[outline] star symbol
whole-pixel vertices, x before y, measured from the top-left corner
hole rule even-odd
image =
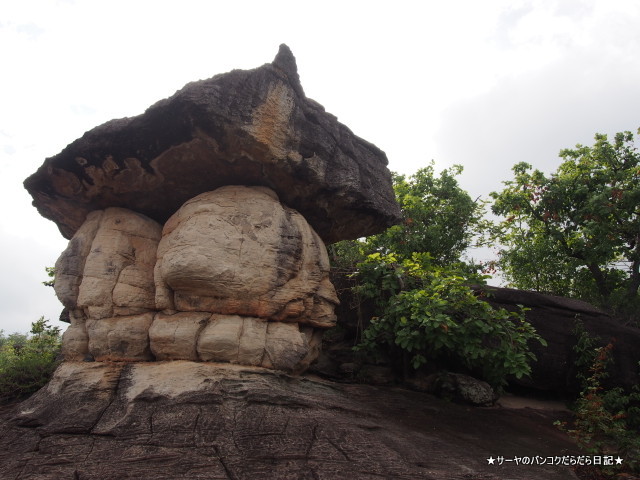
[[[495,460],[492,456],[487,459],[489,465],[494,465]]]
[[[619,456],[614,460],[616,461],[616,465],[622,465],[623,461],[623,459]]]

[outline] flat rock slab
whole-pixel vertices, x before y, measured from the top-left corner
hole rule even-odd
[[[65,238],[71,238],[91,211],[117,206],[142,213],[162,224],[188,199],[226,185],[266,186],[275,191],[286,205],[299,211],[326,243],[378,233],[400,220],[400,212],[394,196],[386,155],[379,148],[355,135],[319,104],[306,97],[301,86],[294,57],[288,47],[282,45],[274,62],[252,70],[236,70],[189,84],[169,98],[156,103],[140,116],[113,120],[93,129],[45,162],[24,184],[40,213],[55,222]]]
[[[638,383],[638,365],[640,361],[640,329],[628,326],[592,305],[579,300],[533,292],[499,287],[488,286],[482,288],[487,294],[486,300],[494,306],[515,310],[521,305],[529,309],[525,315],[526,319],[546,341],[548,345],[544,346],[532,341],[531,350],[537,357],[537,361],[532,363],[532,376],[519,379],[512,378],[512,382],[530,388],[562,394],[574,395],[582,391],[578,379],[577,355],[574,348],[578,340],[575,333],[576,323],[580,322],[589,335],[598,339],[596,343],[601,347],[612,341],[614,346],[611,353],[614,363],[603,383],[606,388],[621,386],[630,389]]]
[[[558,414],[529,409],[472,408],[444,402],[425,394],[400,389],[341,384],[284,375],[257,368],[179,361],[135,364],[65,363],[59,368],[50,384],[24,403],[5,409],[0,416],[0,478],[23,479],[224,479],[449,479],[576,479],[569,467],[545,465],[488,464],[488,457],[553,457],[577,453],[574,443],[552,425]]]

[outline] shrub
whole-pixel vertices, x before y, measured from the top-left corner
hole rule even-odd
[[[574,406],[575,419],[570,427],[566,422],[555,422],[559,427],[575,439],[580,447],[590,454],[601,454],[618,455],[625,459],[623,468],[640,473],[640,387],[636,384],[628,393],[621,387],[606,389],[601,384],[608,375],[608,368],[611,363],[611,353],[614,348],[614,342],[609,342],[606,346],[595,347],[599,339],[590,336],[579,322],[575,331],[579,339],[573,350],[579,355],[576,363],[580,368],[590,359],[591,363],[586,372],[582,372],[578,376],[582,380],[583,388]],[[614,473],[614,467],[603,467],[602,473],[609,475]]]
[[[495,387],[503,388],[509,375],[520,377],[530,374],[530,362],[536,359],[527,346],[532,339],[544,344],[544,340],[536,334],[534,329],[524,318],[524,309],[514,312],[495,308],[479,297],[469,285],[471,279],[464,266],[439,266],[432,263],[429,254],[413,254],[412,259],[399,262],[393,254],[383,255],[377,252],[359,265],[360,294],[377,300],[381,315],[372,319],[364,334],[359,349],[374,353],[382,347],[399,350],[410,355],[410,363],[416,370],[426,363],[442,361],[448,365],[457,364],[480,375]],[[475,276],[475,282],[483,279]]]
[[[24,398],[30,395],[46,384],[58,364],[57,358],[60,351],[60,333],[59,328],[48,325],[48,321],[41,317],[38,321],[34,322],[29,336],[14,334],[6,337],[0,332],[0,403],[5,403]]]

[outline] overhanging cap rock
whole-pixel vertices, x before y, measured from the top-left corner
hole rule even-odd
[[[187,200],[201,193],[226,185],[263,185],[275,190],[283,203],[300,211],[326,243],[355,238],[379,232],[399,221],[400,211],[395,200],[385,154],[374,145],[358,137],[319,104],[305,96],[300,83],[294,56],[286,45],[282,45],[273,63],[251,70],[237,70],[188,84],[169,98],[158,102],[136,117],[113,120],[91,130],[42,165],[24,184],[34,200],[33,204],[43,216],[54,221],[66,238],[72,237],[90,211],[116,206],[135,210],[163,223]]]

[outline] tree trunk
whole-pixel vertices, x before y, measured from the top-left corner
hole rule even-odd
[[[606,279],[604,272],[600,269],[598,265],[593,263],[588,263],[587,266],[593,277],[596,283],[597,288],[600,295],[603,303],[603,307],[609,310],[611,307],[611,290],[607,284]]]

